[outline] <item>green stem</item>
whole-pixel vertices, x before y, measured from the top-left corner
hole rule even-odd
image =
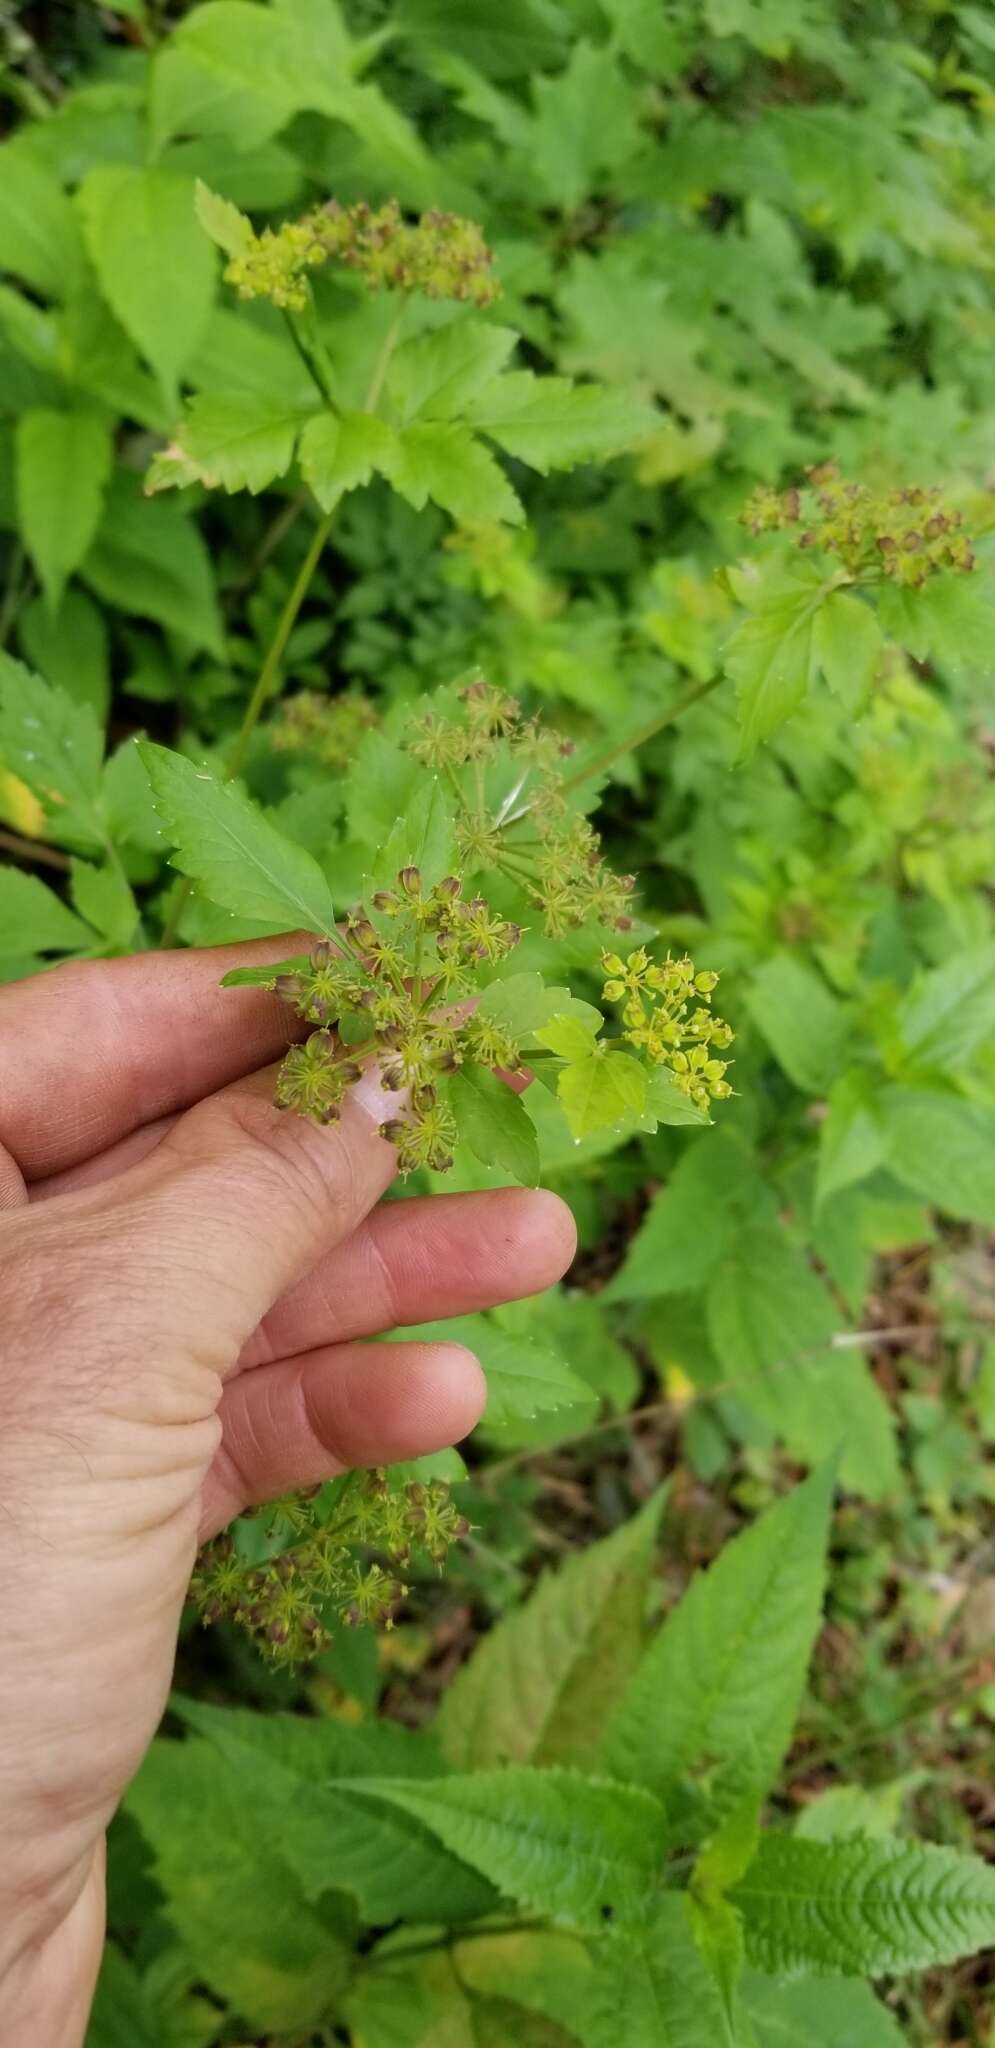
[[[601,774],[617,760],[643,746],[659,732],[680,718],[686,710],[715,690],[726,679],[722,673],[718,673],[705,681],[695,684],[662,713],[656,715],[635,733],[614,744],[593,762],[586,765],[562,784],[560,793],[566,795]]]
[[[68,872],[71,864],[69,856],[43,842],[40,842],[0,827],[0,849],[11,854],[18,860],[52,867],[63,872]]]
[[[295,349],[308,374],[322,399],[335,410],[335,401],[325,379],[324,367],[316,358],[309,344],[305,339],[292,313],[285,309],[284,318],[288,333]]]
[[[326,514],[317,527],[307,554],[284,607],[225,765],[225,780],[232,780],[240,773],[252,736],[261,714],[273,690],[287,644],[331,529],[334,514]],[[160,949],[167,949],[174,944],[183,913],[192,891],[193,882],[187,877],[177,889],[160,938]]]
[[[282,612],[226,764],[226,779],[234,779],[241,771],[254,729],[273,689],[287,644],[331,530],[334,514],[329,512],[320,522]]]

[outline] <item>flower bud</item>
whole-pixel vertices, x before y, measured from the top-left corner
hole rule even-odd
[[[400,871],[397,878],[399,886],[408,897],[413,898],[421,897],[422,891],[422,878],[420,868],[412,865],[404,868]]]

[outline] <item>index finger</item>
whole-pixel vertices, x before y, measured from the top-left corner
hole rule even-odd
[[[296,933],[237,945],[66,964],[0,989],[0,1143],[10,1151],[28,1182],[76,1164],[156,1118],[180,1110],[275,1058],[300,1029],[289,1007],[263,988],[221,989],[221,978],[234,967],[279,961],[302,951],[307,937]]]

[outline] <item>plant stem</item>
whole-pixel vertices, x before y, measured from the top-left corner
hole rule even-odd
[[[396,313],[386,332],[374,365],[363,408],[367,412],[374,412],[378,404],[389,364],[397,342],[410,295],[405,295],[401,300]]]
[[[0,828],[0,848],[22,860],[55,868],[63,872],[68,872],[71,864],[69,856],[45,843],[25,837],[4,828]]]
[[[286,647],[330,532],[334,515],[330,513],[324,516],[316,529],[306,556],[284,607],[226,763],[226,779],[234,779],[241,770],[252,734],[273,688]]]
[[[250,589],[267,563],[310,500],[310,493],[303,489],[286,502],[266,530],[243,573],[224,592],[225,605],[233,604]]]
[[[232,780],[240,773],[254,730],[273,688],[288,641],[331,529],[334,514],[326,514],[320,522],[281,615],[225,765],[225,780]],[[177,890],[160,939],[160,949],[167,949],[174,944],[181,918],[192,891],[192,880],[186,877]]]
[[[724,674],[718,673],[705,681],[695,684],[663,712],[656,715],[634,734],[614,743],[606,751],[566,780],[561,787],[561,794],[569,793],[601,774],[617,760],[643,746],[658,733],[681,717],[686,710],[715,690],[725,679]]]

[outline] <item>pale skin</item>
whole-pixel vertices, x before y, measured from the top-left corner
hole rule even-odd
[[[218,988],[225,968],[294,952],[293,941],[72,965],[0,990],[0,1835],[0,2005],[7,2048],[78,2048],[84,2037],[104,1931],[103,1867],[105,1828],[155,1732],[168,1692],[181,1609],[197,1546],[248,1506],[351,1468],[408,1458],[462,1439],[481,1415],[485,1388],[477,1360],[456,1344],[406,1342],[372,1348],[364,1339],[538,1291],[563,1273],[575,1248],[572,1218],[555,1196],[512,1189],[379,1204],[395,1173],[394,1152],[376,1131],[384,1102],[373,1076],[363,1077],[337,1125],[324,1130],[272,1107],[273,1065],[287,1042],[290,1012],[263,990]]]

